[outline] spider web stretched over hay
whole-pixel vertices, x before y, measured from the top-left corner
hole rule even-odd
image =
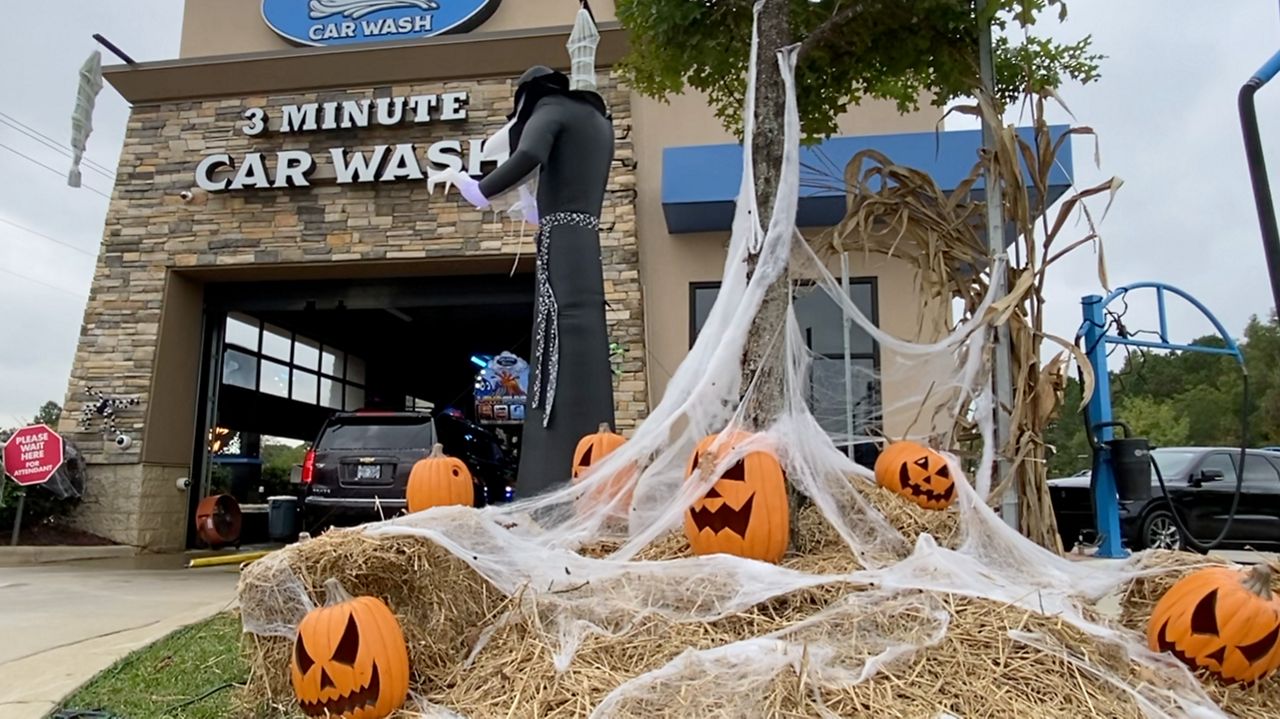
[[[392,606],[403,618],[418,672],[439,670],[439,676],[419,677],[420,686],[439,706],[435,715],[507,716],[509,707],[485,707],[537,679],[527,662],[542,661],[585,686],[604,663],[596,661],[600,646],[623,646],[649,659],[602,677],[544,714],[512,704],[511,715],[750,717],[771,715],[786,700],[813,716],[848,715],[878,703],[877,716],[921,716],[903,707],[937,688],[933,677],[892,675],[891,668],[949,642],[977,648],[979,641],[1055,662],[1081,681],[1083,704],[1106,716],[1224,716],[1182,666],[1148,652],[1136,636],[1096,619],[1087,602],[1132,579],[1139,568],[1130,563],[1084,565],[1061,558],[1010,530],[987,505],[991,461],[990,421],[978,412],[983,460],[973,486],[951,457],[958,492],[951,536],[941,540],[895,522],[868,469],[853,462],[822,429],[806,405],[810,357],[793,314],[774,340],[785,344],[785,412],[773,425],[727,455],[713,472],[684,476],[694,445],[705,436],[738,426],[740,399],[754,390],[740,385],[740,362],[750,326],[768,286],[787,273],[815,281],[855,324],[902,361],[947,368],[931,384],[952,389],[955,412],[989,397],[986,344],[992,323],[1007,318],[989,289],[974,300],[964,322],[933,343],[907,343],[879,329],[846,296],[795,227],[799,182],[799,127],[794,89],[794,48],[778,55],[786,90],[786,147],[769,228],[758,226],[751,155],[754,82],[748,86],[742,182],[720,293],[692,350],[669,383],[663,400],[625,445],[595,466],[578,485],[501,507],[443,507],[315,539],[273,554],[247,568],[240,586],[244,626],[256,642],[292,641],[300,618],[315,605],[314,589],[329,576],[379,575],[384,585],[347,588],[387,596],[408,590],[426,597],[418,607]],[[723,555],[694,557],[675,549],[684,512],[745,452],[775,452],[797,490],[810,500],[793,530],[793,553],[779,566]],[[1068,699],[1028,691],[1020,715],[1071,716]],[[635,496],[587,508],[580,497],[612,481],[626,472]],[[745,257],[750,246],[761,248],[757,270],[748,281]],[[981,688],[990,679],[975,672],[949,681]],[[447,643],[466,642],[470,655],[453,657]],[[901,686],[887,690],[875,681],[888,675]],[[1023,613],[1018,621],[999,620],[1012,607]],[[783,619],[788,604],[806,606]],[[389,562],[375,572],[369,562]]]

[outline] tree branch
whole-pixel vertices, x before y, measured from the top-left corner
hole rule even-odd
[[[798,52],[798,60],[802,60],[812,49],[819,46],[829,39],[837,30],[840,26],[854,18],[854,16],[865,9],[865,5],[860,2],[854,2],[835,12],[812,32],[801,42]]]

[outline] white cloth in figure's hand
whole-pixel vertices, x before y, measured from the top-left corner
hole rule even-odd
[[[520,206],[525,222],[537,226],[539,223],[539,214],[535,197],[527,184],[519,187]]]

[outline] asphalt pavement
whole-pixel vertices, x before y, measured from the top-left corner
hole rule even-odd
[[[0,567],[0,719],[40,719],[67,695],[119,659],[177,629],[234,606],[238,567],[184,569],[187,557],[181,555],[143,556],[131,558],[16,567]]]

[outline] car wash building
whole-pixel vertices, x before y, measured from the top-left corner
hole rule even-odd
[[[105,68],[105,80],[133,106],[67,396],[63,430],[90,461],[89,483],[78,520],[85,529],[124,543],[161,550],[188,546],[195,508],[220,468],[251,472],[260,436],[311,442],[325,419],[338,411],[449,409],[506,435],[519,435],[520,406],[476,389],[493,377],[495,357],[529,358],[533,307],[533,233],[529,226],[470,208],[454,189],[431,181],[431,170],[456,166],[479,176],[493,166],[481,144],[507,121],[515,79],[532,64],[568,69],[567,36],[578,4],[557,0],[187,0],[179,59]],[[688,350],[716,298],[740,175],[741,149],[695,92],[660,102],[631,92],[611,69],[628,48],[610,0],[596,0],[599,88],[612,113],[617,149],[600,224],[618,426],[625,433],[644,419]],[[924,392],[868,335],[844,325],[833,302],[798,285],[795,310],[815,356],[813,410],[833,432],[844,432],[849,412],[862,432],[904,433],[917,413],[894,402]],[[931,171],[945,189],[964,178],[977,155],[979,132],[937,132],[934,112],[901,115],[888,103],[864,102],[841,119],[839,135],[806,152],[840,172],[857,150],[875,147],[897,161]],[[849,254],[851,297],[880,327],[900,336],[928,339],[946,331],[948,305],[921,303],[918,279],[905,261]],[[829,188],[804,190],[799,221],[805,232],[820,233],[843,216],[845,196]],[[100,401],[101,396],[139,400],[115,410],[115,431],[105,431],[95,413],[87,431],[77,421]],[[851,407],[844,399],[845,330],[850,333],[848,358],[857,370]],[[226,437],[240,438],[228,456]],[[1065,169],[1055,191],[1070,183]]]

